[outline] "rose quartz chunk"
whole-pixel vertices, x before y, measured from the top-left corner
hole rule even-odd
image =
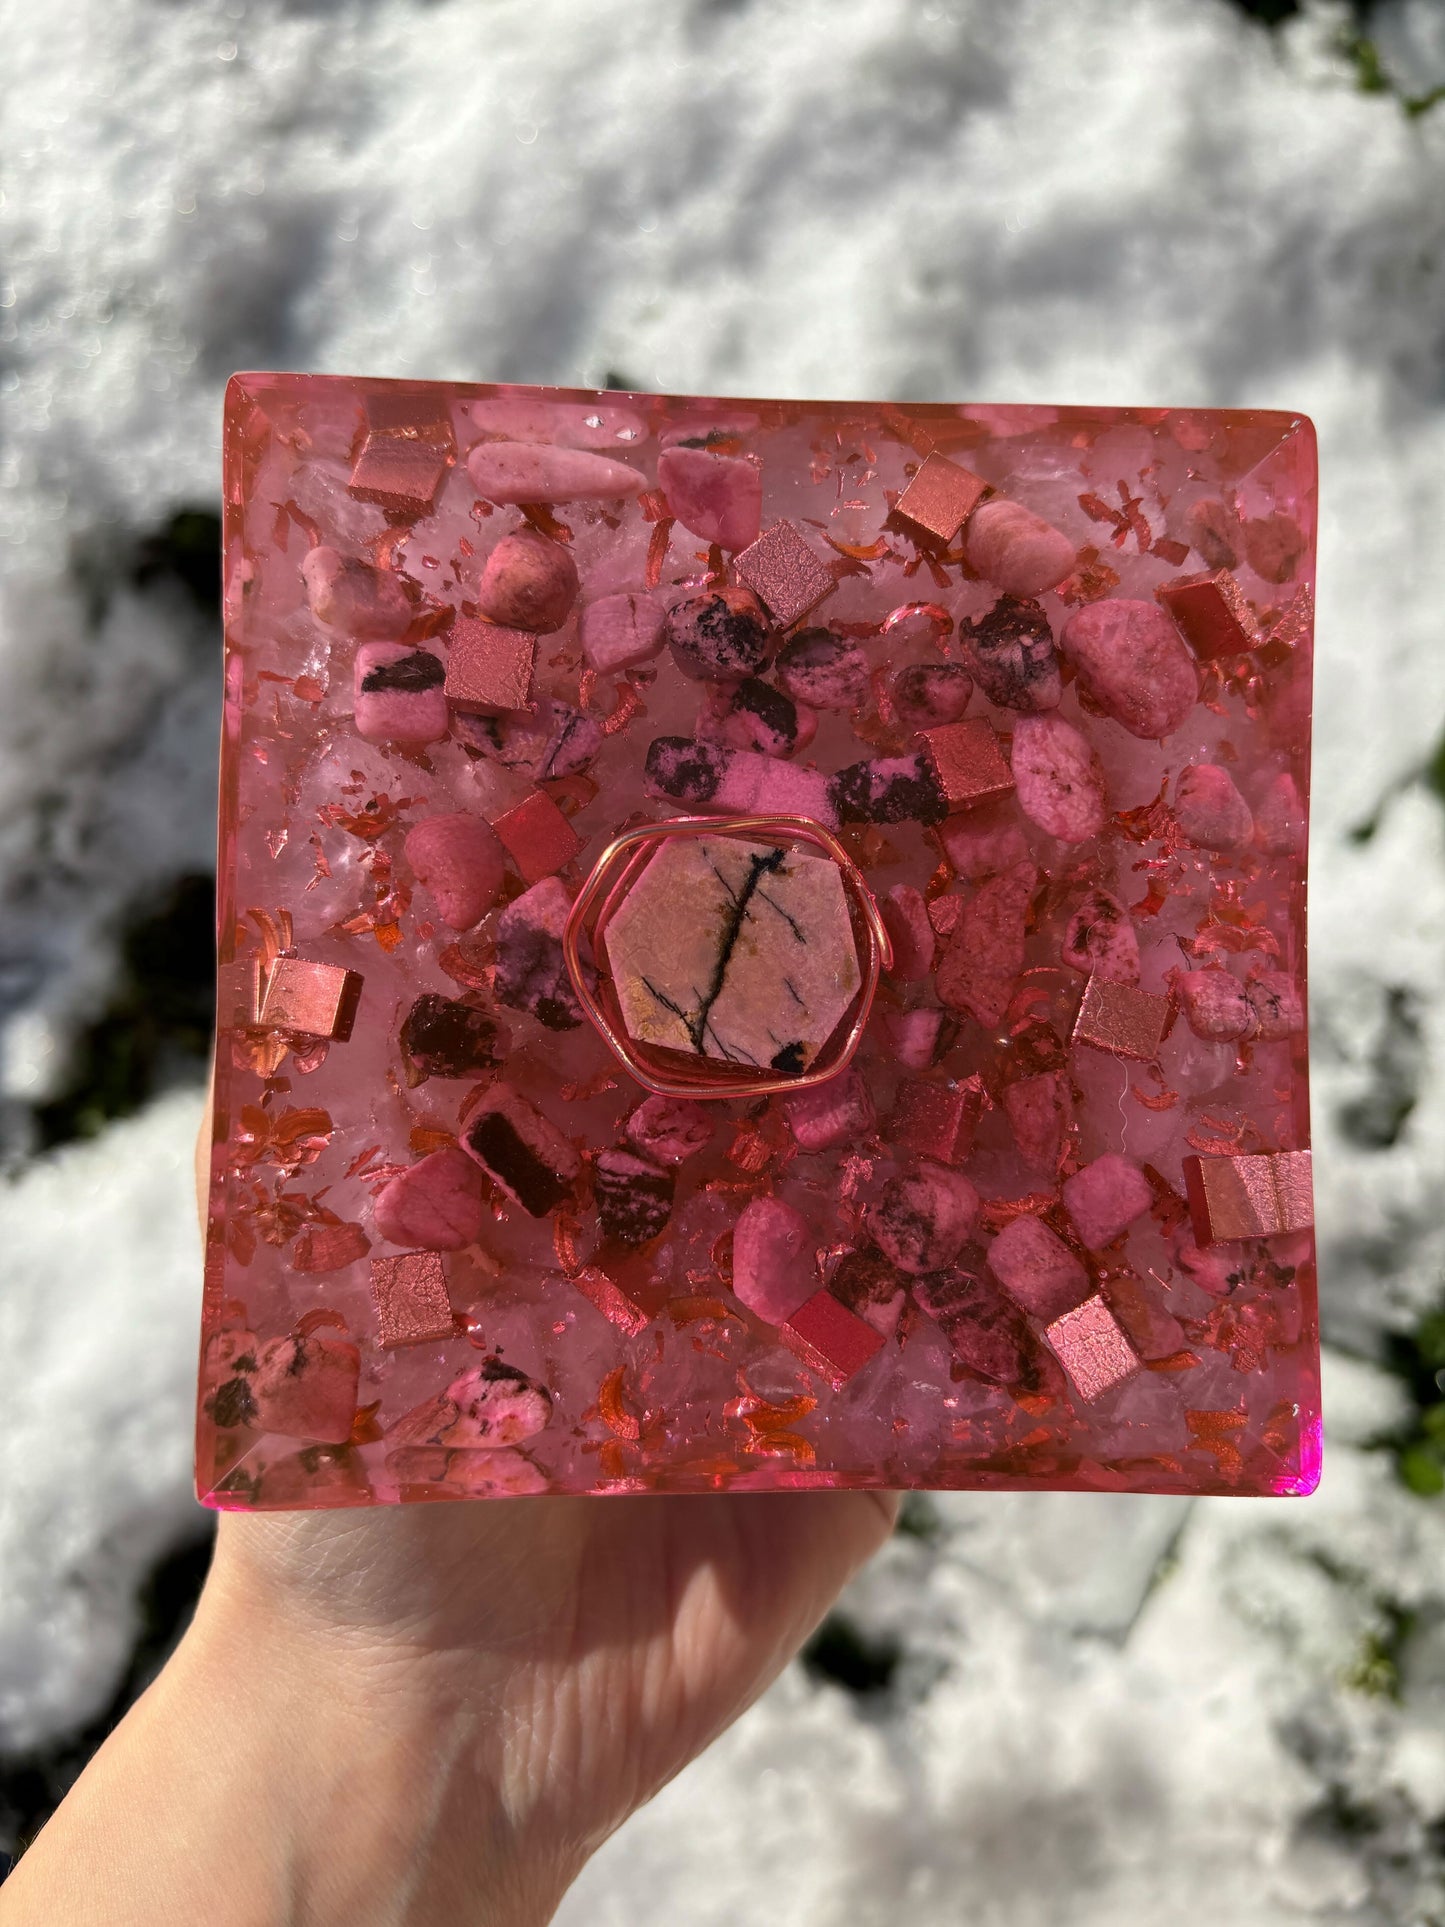
[[[1065,535],[1019,504],[997,496],[975,508],[965,528],[965,547],[970,566],[999,589],[1016,596],[1032,596],[1056,586],[1074,567],[1075,547]]]
[[[781,1200],[766,1197],[753,1199],[740,1213],[733,1234],[732,1283],[736,1296],[767,1323],[782,1324],[816,1289],[813,1260],[814,1236],[805,1218],[795,1209]]]
[[[1112,894],[1098,889],[1089,891],[1069,918],[1061,953],[1064,963],[1106,981],[1136,986],[1140,978],[1140,957],[1137,933],[1125,907]]]
[[[713,1138],[715,1130],[712,1113],[703,1105],[691,1100],[655,1094],[647,1097],[627,1120],[627,1136],[643,1155],[662,1165],[680,1165],[704,1150]]]
[[[585,605],[579,618],[582,649],[592,667],[602,673],[616,672],[652,659],[661,651],[665,639],[666,611],[658,601],[643,593],[624,592],[599,598]]]
[[[1253,974],[1244,987],[1254,1020],[1255,1033],[1262,1041],[1273,1042],[1299,1033],[1305,1028],[1303,1004],[1297,984],[1287,972],[1267,972]]]
[[[1307,837],[1306,817],[1298,786],[1287,772],[1273,779],[1260,802],[1254,819],[1260,847],[1272,855],[1296,855],[1304,850]]]
[[[1187,1023],[1195,1035],[1210,1041],[1233,1041],[1244,1037],[1254,1028],[1254,1014],[1243,985],[1225,969],[1210,969],[1178,974],[1174,979],[1174,988]]]
[[[1084,1246],[1095,1251],[1113,1243],[1127,1228],[1151,1208],[1152,1190],[1140,1167],[1132,1160],[1117,1153],[1105,1153],[1066,1180],[1062,1188],[1063,1201]]]
[[[815,1153],[845,1142],[854,1143],[871,1135],[877,1123],[874,1105],[865,1079],[855,1066],[837,1076],[782,1099],[782,1111],[799,1149]]]
[[[636,470],[609,458],[580,450],[501,441],[481,443],[468,455],[467,468],[474,486],[483,497],[499,505],[595,500],[617,500],[637,495],[645,487],[644,477]]]
[[[1081,843],[1100,834],[1108,814],[1103,773],[1098,757],[1078,730],[1055,715],[1022,716],[1014,728],[1011,762],[1020,808],[1047,833],[1066,843]]]
[[[975,883],[1010,870],[1028,858],[1028,846],[1013,809],[986,805],[960,817],[952,818],[938,828],[937,835],[945,857],[959,877]]]
[[[979,1193],[963,1174],[933,1162],[924,1162],[917,1171],[890,1180],[879,1199],[866,1213],[867,1230],[880,1250],[901,1270],[913,1274],[935,1271],[954,1261],[976,1225],[980,1207]]]
[[[762,495],[761,470],[751,458],[708,447],[705,440],[676,442],[662,450],[657,465],[658,480],[672,515],[692,533],[733,553],[755,542],[760,532]]]
[[[528,529],[503,537],[487,559],[475,597],[482,613],[499,625],[545,634],[559,629],[567,619],[578,593],[578,571],[568,549]]]
[[[1047,1324],[1082,1301],[1091,1291],[1087,1270],[1068,1246],[1038,1218],[1027,1214],[1016,1218],[999,1232],[988,1250],[989,1267],[1012,1299],[1030,1315]]]
[[[457,1148],[443,1148],[431,1153],[384,1185],[375,1198],[374,1211],[378,1234],[390,1243],[435,1251],[457,1250],[477,1241],[486,1219],[482,1182],[474,1162]]]
[[[1081,687],[1113,718],[1136,736],[1148,739],[1165,737],[1180,727],[1198,698],[1198,667],[1168,616],[1156,604],[1125,599],[1096,601],[1077,610],[1066,623],[1060,640],[1063,653],[1075,666]]]
[[[1186,531],[1191,542],[1210,570],[1233,569],[1238,561],[1237,547],[1240,533],[1237,517],[1225,503],[1217,498],[1202,498],[1191,505],[1186,520]]]
[[[1250,569],[1272,584],[1283,584],[1293,576],[1300,557],[1308,543],[1297,523],[1285,514],[1275,513],[1247,522],[1244,529],[1244,546]]]
[[[1045,1071],[1005,1085],[1001,1100],[1021,1157],[1034,1170],[1049,1172],[1056,1170],[1073,1113],[1070,1079],[1060,1071]]]
[[[996,1025],[1003,1020],[1024,962],[1027,911],[1039,874],[1032,864],[1023,863],[982,885],[966,905],[937,965],[936,982],[939,999],[951,1008],[970,1011],[983,1025]]]
[[[405,838],[405,854],[419,882],[429,891],[441,920],[454,930],[471,929],[495,903],[502,889],[506,867],[502,848],[491,828],[479,818],[465,812],[424,818],[413,826]]]
[[[1189,765],[1178,776],[1175,788],[1175,814],[1181,830],[1195,844],[1217,851],[1230,851],[1250,842],[1253,832],[1253,819],[1248,806],[1226,769],[1208,763]]]
[[[389,571],[381,570],[357,558],[341,556],[337,550],[323,545],[310,550],[300,566],[309,606],[318,621],[355,639],[399,637],[409,628],[415,611],[400,579]]]
[[[340,1443],[349,1439],[355,1417],[359,1376],[359,1352],[356,1344],[324,1330],[311,1335],[273,1339],[261,1348],[251,1388],[258,1424],[263,1431],[325,1443]]]
[[[448,734],[449,714],[444,688],[446,669],[438,657],[426,650],[389,642],[362,643],[356,654],[354,672],[354,717],[357,734],[370,741],[424,744],[439,741]]]
[[[902,1067],[914,1070],[925,1070],[933,1064],[937,1055],[946,1013],[936,1008],[922,1007],[909,1011],[884,1012],[882,1023],[892,1052]]]
[[[1241,1243],[1218,1243],[1202,1249],[1186,1232],[1180,1238],[1175,1248],[1175,1258],[1180,1268],[1192,1282],[1215,1298],[1227,1296],[1245,1283],[1249,1273],[1248,1247]]]
[[[891,888],[879,906],[889,936],[893,954],[891,974],[902,981],[918,981],[926,978],[932,969],[935,949],[935,934],[929,918],[927,904],[921,892],[913,885],[899,884]]]

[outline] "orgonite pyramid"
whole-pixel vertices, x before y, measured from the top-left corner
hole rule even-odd
[[[258,374],[233,379],[225,408],[226,709],[222,772],[219,1037],[198,1432],[198,1489],[215,1506],[320,1507],[501,1494],[885,1485],[1300,1493],[1318,1476],[1318,1368],[1308,1136],[1304,944],[1315,462],[1311,425],[1288,413],[787,403]]]

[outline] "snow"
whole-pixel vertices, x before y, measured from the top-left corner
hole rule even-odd
[[[9,78],[0,258],[0,1095],[21,1149],[28,1106],[57,1086],[75,1027],[105,999],[120,915],[210,851],[215,664],[189,605],[129,579],[131,545],[180,506],[215,500],[221,383],[240,365],[748,392],[1292,407],[1317,420],[1324,472],[1312,910],[1312,1006],[1330,1433],[1322,1494],[1303,1505],[978,1495],[935,1500],[936,1537],[898,1540],[847,1602],[858,1624],[897,1630],[906,1650],[895,1692],[860,1703],[796,1670],[596,1859],[562,1919],[703,1925],[764,1908],[776,1922],[1050,1922],[1412,1922],[1442,1908],[1437,1828],[1445,1816],[1445,1595],[1438,1509],[1405,1493],[1373,1439],[1395,1421],[1396,1384],[1367,1361],[1438,1292],[1445,1246],[1436,1200],[1445,1134],[1439,965],[1445,933],[1445,824],[1420,775],[1445,718],[1440,526],[1445,506],[1445,107],[1409,118],[1389,94],[1361,92],[1341,43],[1347,9],[1321,0],[1272,36],[1220,0],[794,0],[572,0],[561,10],[514,0],[158,7],[145,0],[0,1]],[[155,1551],[192,1526],[186,1467],[196,1268],[183,1171],[195,1099],[178,1095],[1,1190],[0,1745],[29,1744],[73,1726],[102,1703],[126,1655],[134,1583]],[[1388,74],[1414,96],[1445,80],[1445,14],[1436,0],[1382,0],[1371,23]],[[1392,1077],[1419,1093],[1397,1141],[1376,1145],[1349,1117]],[[1401,1645],[1389,1692],[1365,1662]],[[1419,1039],[1390,1027],[1403,998]]]
[[[26,1748],[94,1715],[107,1701],[133,1643],[134,1591],[159,1554],[200,1523],[188,1486],[200,1295],[200,1246],[193,1201],[191,1151],[202,1108],[196,1093],[175,1093],[94,1143],[72,1147],[0,1189],[0,1251],[4,1252],[5,1285],[0,1304],[0,1753]]]

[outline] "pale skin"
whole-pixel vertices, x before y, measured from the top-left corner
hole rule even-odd
[[[793,1656],[852,1574],[885,1541],[896,1519],[897,1494],[836,1492],[698,1497],[534,1498],[306,1514],[225,1514],[197,1616],[168,1665],[97,1754],[0,1891],[0,1927],[431,1927],[524,1927],[546,1921],[586,1860],[613,1831],[741,1714]]]

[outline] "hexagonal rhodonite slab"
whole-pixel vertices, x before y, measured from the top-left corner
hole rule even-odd
[[[858,993],[862,979],[840,872],[831,861],[770,844],[720,837],[669,842],[655,854],[607,925],[604,942],[624,1024],[635,1043],[799,1074],[809,1068]]]

